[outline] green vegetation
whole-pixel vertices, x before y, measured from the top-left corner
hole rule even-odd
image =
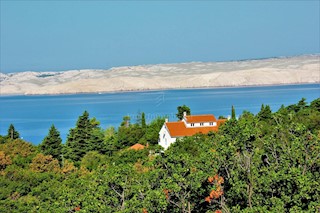
[[[62,147],[62,139],[61,139],[59,131],[56,129],[54,125],[52,125],[47,136],[44,139],[41,145],[40,146],[41,152],[46,155],[50,155],[54,158],[60,161],[61,161]]]
[[[20,137],[20,136],[19,132],[15,130],[15,128],[13,124],[10,124],[9,129],[8,127],[8,131],[7,138],[14,139],[16,139]]]
[[[276,112],[272,112],[269,105],[262,105],[260,112],[256,115],[245,111],[236,119],[230,119],[217,132],[206,135],[197,135],[180,139],[161,154],[161,148],[157,145],[158,133],[165,119],[160,117],[147,124],[143,112],[135,124],[130,123],[130,117],[126,116],[118,129],[110,128],[103,130],[97,120],[89,117],[89,113],[85,112],[79,118],[75,127],[70,130],[66,144],[62,145],[58,130],[53,125],[42,144],[37,147],[18,138],[11,138],[15,131],[11,126],[7,136],[1,136],[0,153],[0,212],[158,212],[253,212],[320,212],[320,99],[316,99],[309,104],[303,99],[298,103],[287,107],[283,106]],[[139,150],[128,149],[135,143],[146,145],[145,149]],[[61,159],[59,153],[64,153]]]
[[[182,120],[183,116],[183,114],[185,111],[187,115],[190,115],[191,113],[191,111],[189,107],[185,105],[181,105],[183,106],[179,106],[177,107],[178,113],[177,111],[176,118],[177,116],[178,120]]]
[[[236,119],[236,115],[234,106],[232,105],[231,115],[231,119],[234,120]]]

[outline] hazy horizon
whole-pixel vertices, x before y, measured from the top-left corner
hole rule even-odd
[[[250,58],[235,60],[228,60],[222,61],[224,60],[218,61],[192,61],[176,63],[170,63],[152,64],[148,64],[128,65],[124,65],[115,67],[97,68],[81,68],[77,69],[59,70],[40,70],[36,71],[32,70],[28,70],[12,72],[2,72],[0,69],[0,73],[5,74],[21,73],[26,72],[63,72],[81,70],[110,70],[114,68],[129,67],[144,66],[170,65],[181,64],[204,63],[211,63],[230,62],[238,62],[245,61],[264,60],[272,59],[291,58],[297,57],[312,56],[320,56],[320,53],[309,53],[311,54],[307,54],[288,56],[276,56],[261,58]]]

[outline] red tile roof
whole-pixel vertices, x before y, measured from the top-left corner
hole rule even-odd
[[[185,118],[188,124],[189,123],[193,123],[208,122],[215,122],[217,121],[215,117],[213,116],[215,115],[209,114],[207,115],[189,115],[185,116]]]
[[[129,149],[138,150],[144,149],[145,147],[145,146],[138,143],[130,147],[129,148]]]
[[[165,123],[168,130],[172,138],[173,137],[178,137],[191,136],[198,133],[207,134],[211,131],[215,131],[214,132],[218,130],[218,126],[214,126],[198,127],[191,127],[187,128],[182,120],[177,122],[169,122]]]

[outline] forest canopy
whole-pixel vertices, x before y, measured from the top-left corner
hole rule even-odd
[[[165,119],[160,117],[146,124],[144,112],[135,123],[131,123],[131,118],[125,116],[121,125],[117,128],[111,127],[107,129],[100,128],[100,122],[95,118],[91,118],[87,111],[80,115],[74,127],[70,129],[66,143],[62,143],[58,129],[52,125],[42,143],[36,146],[19,138],[19,130],[15,129],[13,123],[8,130],[8,134],[0,137],[0,212],[164,212],[311,212],[320,212],[320,97],[309,104],[303,98],[296,104],[282,107],[274,113],[269,105],[262,105],[260,112],[255,115],[246,111],[227,121],[216,133],[202,134],[179,139],[164,152],[158,145],[158,133]],[[136,143],[143,145],[141,149],[130,149]]]

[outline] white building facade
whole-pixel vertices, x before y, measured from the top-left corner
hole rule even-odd
[[[159,133],[159,139],[158,141],[160,146],[161,146],[166,150],[172,143],[176,142],[176,137],[172,137],[169,132],[166,125],[164,124],[161,129]]]

